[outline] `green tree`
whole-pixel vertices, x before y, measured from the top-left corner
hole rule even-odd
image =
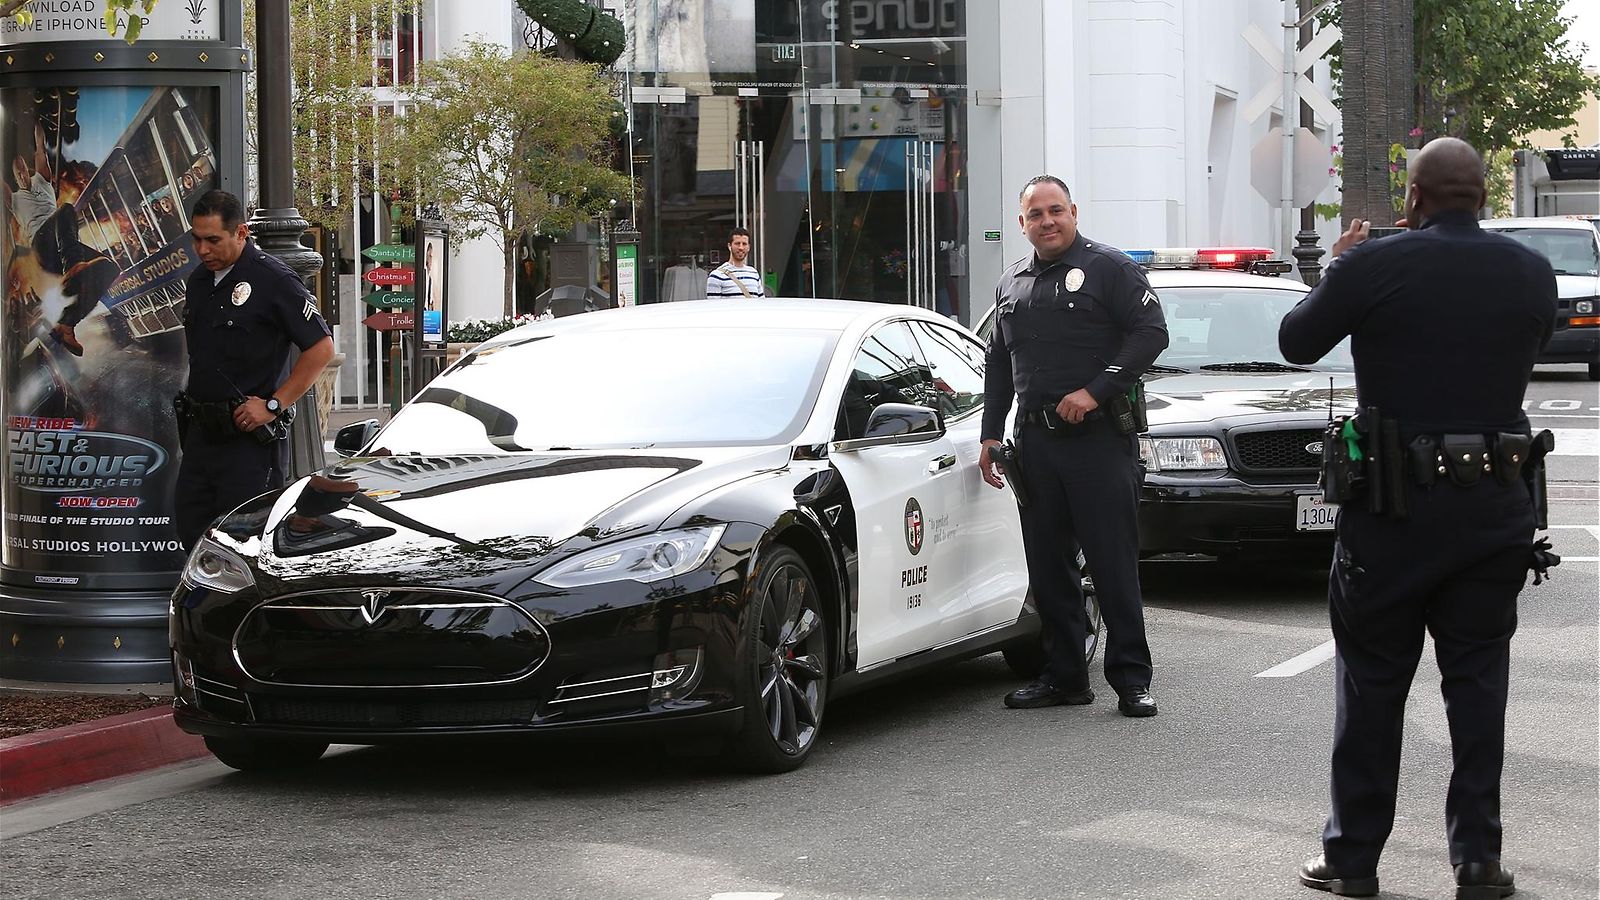
[[[374,104],[375,87],[386,86],[391,73],[387,66],[375,67],[377,37],[387,33],[396,4],[388,0],[290,0],[291,60],[291,101],[293,112],[296,207],[312,223],[335,229],[349,216],[352,195],[370,191],[375,184],[395,185],[385,150],[394,143],[394,117],[388,103]],[[247,138],[254,149],[256,128],[254,80],[247,82]],[[244,33],[248,44],[254,42],[255,3],[245,3]],[[410,0],[398,4],[401,12],[416,12]]]
[[[628,179],[610,168],[612,118],[620,113],[612,96],[612,85],[595,66],[525,53],[509,56],[500,46],[471,42],[461,51],[423,66],[418,84],[404,89],[413,106],[397,121],[393,157],[398,171],[416,179],[422,201],[437,203],[455,233],[469,239],[488,235],[500,245],[504,257],[505,314],[513,313],[515,242],[524,230],[555,235],[606,211],[628,192]]]
[[[150,13],[157,4],[157,0],[103,0],[103,23],[108,35],[116,36],[120,29],[127,44],[135,43],[142,28],[142,17],[133,14],[136,5],[144,15]],[[0,19],[13,17],[23,26],[33,23],[33,15],[26,7],[27,0],[0,0]]]
[[[1586,93],[1600,86],[1600,80],[1583,73],[1581,48],[1566,39],[1571,20],[1561,16],[1562,0],[1415,0],[1417,47],[1417,122],[1426,138],[1444,135],[1462,138],[1486,155],[1524,145],[1524,136],[1533,131],[1572,128]]]
[[[1571,129],[1587,92],[1600,89],[1600,79],[1585,74],[1581,62],[1583,49],[1566,38],[1571,21],[1561,15],[1563,0],[1410,0],[1414,83],[1410,102],[1399,107],[1407,116],[1397,123],[1363,105],[1374,87],[1398,83],[1393,68],[1375,69],[1365,48],[1382,45],[1380,32],[1395,25],[1376,21],[1371,15],[1397,9],[1383,0],[1341,0],[1324,13],[1324,21],[1340,25],[1345,37],[1329,54],[1344,116],[1343,165],[1343,207],[1346,217],[1382,219],[1380,200],[1388,180],[1382,172],[1396,143],[1415,147],[1436,136],[1456,136],[1475,146],[1490,164],[1491,203],[1498,206],[1506,201],[1506,179],[1495,175],[1509,170],[1510,151],[1525,145],[1528,132]]]

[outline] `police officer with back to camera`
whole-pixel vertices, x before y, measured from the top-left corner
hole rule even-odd
[[[996,464],[1004,423],[1016,398],[1016,459],[1028,502],[1020,507],[1025,553],[1033,593],[1045,631],[1046,665],[1037,680],[1007,695],[1004,704],[1015,709],[1093,702],[1084,655],[1086,621],[1076,550],[1080,545],[1093,572],[1106,629],[1105,678],[1119,696],[1118,710],[1130,717],[1154,716],[1158,710],[1150,694],[1152,664],[1145,634],[1138,571],[1137,495],[1141,478],[1134,425],[1113,410],[1126,409],[1128,394],[1169,341],[1162,309],[1141,268],[1119,250],[1087,239],[1077,229],[1077,210],[1063,181],[1044,174],[1031,180],[1021,193],[1019,222],[1035,253],[1007,268],[996,288],[997,311],[988,349],[980,463],[984,480],[997,489],[1005,484]]]
[[[1334,259],[1322,281],[1280,324],[1280,349],[1289,362],[1312,363],[1351,335],[1360,413],[1331,429],[1324,480],[1343,491],[1329,591],[1330,619],[1336,647],[1336,712],[1331,763],[1331,809],[1323,833],[1323,851],[1299,871],[1304,886],[1348,896],[1376,895],[1378,860],[1394,820],[1406,702],[1427,632],[1434,637],[1454,761],[1445,810],[1449,854],[1460,898],[1499,898],[1513,894],[1513,875],[1501,867],[1500,781],[1503,760],[1510,640],[1515,629],[1517,597],[1531,565],[1538,571],[1554,562],[1533,541],[1543,479],[1537,464],[1550,445],[1531,437],[1522,404],[1536,357],[1551,335],[1556,311],[1556,284],[1550,262],[1509,238],[1480,230],[1476,219],[1485,202],[1485,164],[1465,142],[1443,137],[1427,144],[1411,163],[1404,221],[1414,230],[1367,243],[1367,224],[1358,220],[1335,242]]]
[[[331,332],[302,281],[285,264],[264,252],[250,239],[240,199],[225,191],[213,190],[201,196],[192,209],[191,233],[200,264],[187,279],[184,325],[189,358],[188,386],[175,400],[183,452],[176,484],[175,515],[178,535],[186,548],[193,548],[213,518],[266,491],[283,486],[287,461],[287,437],[294,406],[334,354]],[[292,342],[301,352],[291,369],[289,347]]]

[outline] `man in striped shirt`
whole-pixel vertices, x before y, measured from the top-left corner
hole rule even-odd
[[[746,264],[750,249],[750,234],[748,230],[737,227],[731,230],[728,244],[729,261],[711,271],[707,277],[706,292],[708,298],[741,297],[749,300],[764,297],[763,285],[758,269]]]

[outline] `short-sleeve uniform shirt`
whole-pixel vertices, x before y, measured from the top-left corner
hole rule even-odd
[[[188,394],[195,400],[205,402],[227,401],[239,395],[268,397],[288,375],[290,343],[305,351],[332,334],[310,293],[293,271],[249,241],[231,270],[217,283],[213,272],[200,266],[187,277],[184,325],[189,357]]]

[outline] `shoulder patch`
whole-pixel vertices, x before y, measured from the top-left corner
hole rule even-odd
[[[1152,303],[1159,305],[1159,299],[1153,290],[1147,288],[1144,293],[1141,299],[1141,304],[1146,306]]]
[[[314,319],[319,312],[313,300],[308,298],[305,302],[303,309],[303,314],[308,321]]]

